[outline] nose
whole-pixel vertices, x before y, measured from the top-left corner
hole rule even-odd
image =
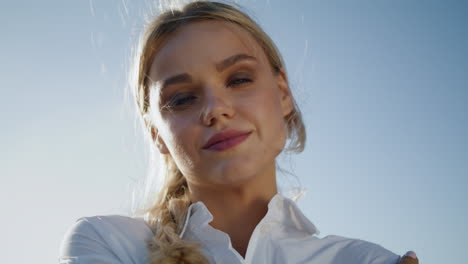
[[[212,126],[220,122],[224,122],[233,117],[235,113],[230,100],[226,94],[214,94],[205,96],[205,103],[203,108],[201,112],[201,120],[204,125],[208,126]]]

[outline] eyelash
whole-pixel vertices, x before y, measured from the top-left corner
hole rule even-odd
[[[176,108],[186,106],[194,102],[192,101],[197,98],[196,97],[192,95],[186,95],[188,96],[181,95],[177,95],[172,98],[169,101],[165,106],[165,108]]]
[[[230,80],[227,85],[229,87],[243,85],[243,84],[252,82],[252,80],[248,78],[233,78],[235,79]],[[241,81],[240,83],[237,81]]]
[[[170,108],[168,109],[177,108],[181,108],[189,105],[192,104],[197,97],[193,95],[188,95],[186,96],[179,94],[174,95],[163,108]],[[253,82],[254,81],[248,78],[234,78],[229,81],[228,82],[226,86],[229,87],[235,87],[245,85],[245,84]]]

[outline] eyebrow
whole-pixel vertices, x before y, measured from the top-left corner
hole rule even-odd
[[[238,54],[229,57],[225,59],[219,63],[216,64],[216,70],[219,72],[221,72],[225,70],[231,66],[243,60],[251,60],[256,61],[258,60],[254,57],[246,54]]]
[[[193,80],[192,79],[190,75],[186,73],[182,73],[168,78],[162,82],[161,88],[161,92],[163,90],[170,85],[176,84],[179,83],[189,83]]]
[[[221,72],[225,70],[235,64],[243,60],[249,60],[256,61],[258,60],[254,57],[250,55],[244,54],[236,54],[225,59],[215,65],[216,71]],[[192,82],[192,78],[189,74],[185,73],[183,73],[168,78],[163,81],[162,80],[161,91],[168,87],[168,86],[180,83],[188,83]]]

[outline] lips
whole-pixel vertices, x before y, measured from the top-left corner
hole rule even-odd
[[[235,146],[243,141],[249,136],[251,132],[249,131],[242,131],[230,129],[229,130],[225,130],[212,136],[203,147],[203,149],[206,149],[218,151],[226,150],[227,149]]]

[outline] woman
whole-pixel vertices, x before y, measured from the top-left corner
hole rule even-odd
[[[302,152],[305,141],[305,131],[299,110],[290,92],[287,77],[280,54],[268,36],[247,15],[226,4],[202,1],[189,4],[179,10],[172,10],[157,17],[146,29],[138,56],[135,95],[138,108],[153,145],[159,152],[163,169],[164,183],[152,208],[148,210],[146,220],[117,216],[82,218],[70,231],[62,245],[60,263],[332,263],[360,264],[365,263],[418,263],[413,251],[403,258],[373,243],[336,236],[316,237],[317,229],[300,211],[294,202],[277,193],[275,157],[284,150]]]

